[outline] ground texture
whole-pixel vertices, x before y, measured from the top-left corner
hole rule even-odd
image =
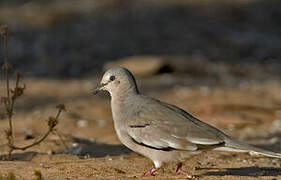
[[[90,92],[99,80],[95,79],[69,80],[24,79],[27,86],[26,94],[17,102],[14,123],[15,129],[16,143],[20,145],[27,144],[44,134],[47,129],[47,117],[56,113],[55,104],[64,103],[67,109],[61,116],[57,129],[68,148],[64,146],[57,135],[52,135],[41,144],[24,152],[16,150],[13,155],[14,161],[0,161],[0,175],[5,177],[11,172],[15,174],[18,179],[34,179],[33,170],[40,171],[45,179],[55,180],[66,179],[137,179],[153,165],[151,161],[129,150],[121,144],[115,133],[111,115],[109,94],[104,93],[93,97]],[[281,152],[281,93],[281,85],[279,81],[272,80],[261,82],[245,82],[232,86],[205,86],[200,83],[196,85],[176,85],[165,86],[165,82],[175,76],[167,74],[160,74],[150,78],[140,78],[138,81],[140,85],[140,90],[146,94],[156,97],[164,101],[175,104],[191,113],[198,118],[219,128],[228,134],[246,142],[277,152]],[[174,177],[176,163],[166,164],[161,170],[157,171],[156,176],[145,179],[260,179],[281,179],[281,161],[277,159],[251,156],[247,154],[209,152],[185,160],[183,168],[184,173]],[[5,159],[7,152],[4,130],[8,128],[8,122],[1,108],[0,137],[0,158]]]

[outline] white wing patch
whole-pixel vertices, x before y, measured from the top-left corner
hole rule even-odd
[[[212,140],[213,139],[198,138],[193,138],[189,137],[187,138],[186,136],[185,140],[186,139],[190,142],[195,144],[208,145],[213,145],[221,143],[220,141]],[[181,138],[175,135],[172,135],[174,137],[179,138]]]
[[[247,150],[235,149],[236,148],[226,147],[219,147],[212,150],[215,151],[219,151],[234,152],[249,152]]]
[[[168,147],[168,144],[162,141],[148,141],[144,140],[140,143],[142,143],[149,146],[159,148],[164,148]]]
[[[186,138],[187,140],[195,144],[208,145],[215,145],[221,143],[220,141],[212,140],[213,139],[198,138],[194,138],[188,137],[190,138]]]
[[[171,147],[175,149],[179,149],[193,151],[197,150],[199,148],[195,145],[188,145],[184,146],[178,142],[175,142],[167,141],[169,147]]]

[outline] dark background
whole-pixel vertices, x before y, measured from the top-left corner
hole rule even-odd
[[[191,1],[180,0],[170,1],[160,0],[156,1],[150,0],[137,1],[111,0],[102,1],[94,0],[55,0],[49,1],[43,0],[39,1],[17,0],[19,1],[1,0],[0,5],[0,24],[7,24],[9,28],[9,53],[10,61],[16,69],[22,72],[27,76],[38,77],[75,78],[89,76],[101,71],[104,63],[129,56],[142,55],[155,55],[159,56],[174,55],[182,55],[203,57],[214,63],[222,62],[241,67],[250,65],[263,67],[264,73],[273,77],[281,77],[281,1],[275,0],[246,0],[232,1],[210,0]],[[3,54],[1,50],[1,59],[3,59]],[[191,58],[185,61],[192,61]]]
[[[17,179],[33,179],[35,171],[41,171],[44,179],[101,179],[130,179],[139,177],[152,166],[152,162],[148,159],[130,152],[119,141],[114,128],[108,93],[101,93],[96,96],[92,95],[93,89],[101,80],[103,71],[113,64],[120,64],[120,60],[129,67],[135,76],[140,92],[182,108],[201,120],[244,142],[272,151],[281,153],[281,10],[281,0],[63,0],[0,0],[0,24],[7,24],[9,28],[9,59],[15,70],[22,72],[24,78],[18,85],[26,84],[25,94],[16,101],[13,119],[15,142],[17,146],[26,145],[43,136],[48,129],[47,120],[56,114],[55,105],[63,103],[67,110],[60,115],[57,131],[61,136],[51,133],[47,140],[25,152],[17,151],[13,152],[14,161],[6,161],[0,164],[0,179],[8,179],[10,173],[14,173]],[[229,179],[281,179],[281,160],[250,156],[242,153],[236,154],[209,152],[186,159],[184,163],[184,172],[178,179],[190,179],[194,174],[196,179],[214,180]],[[0,106],[0,160],[6,157],[8,151],[6,134],[9,123],[1,97]],[[156,173],[156,179],[174,179],[175,163],[169,163]],[[5,80],[0,69],[0,97],[6,96]],[[3,62],[3,41],[0,39],[0,66]],[[14,88],[15,82],[10,80],[10,88]],[[62,137],[69,149],[60,141]]]

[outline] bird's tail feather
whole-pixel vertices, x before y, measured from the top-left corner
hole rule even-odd
[[[276,153],[268,150],[265,150],[261,148],[256,147],[251,145],[245,144],[237,140],[233,139],[227,139],[225,142],[225,147],[219,147],[214,149],[214,150],[223,151],[241,152],[247,152],[251,154],[258,155],[263,155],[269,157],[280,158],[281,160],[281,155],[280,153]]]

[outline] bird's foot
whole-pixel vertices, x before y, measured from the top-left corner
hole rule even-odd
[[[179,163],[178,162],[176,171],[175,176],[176,176],[180,174],[184,174],[185,175],[187,179],[193,179],[197,177],[193,175],[190,175],[189,173],[182,170],[183,163]]]
[[[177,166],[175,176],[179,175],[182,171],[182,166],[183,164],[182,163],[178,163]]]
[[[159,169],[154,167],[152,168],[142,175],[142,177],[153,176],[155,176],[154,173],[155,172]]]

